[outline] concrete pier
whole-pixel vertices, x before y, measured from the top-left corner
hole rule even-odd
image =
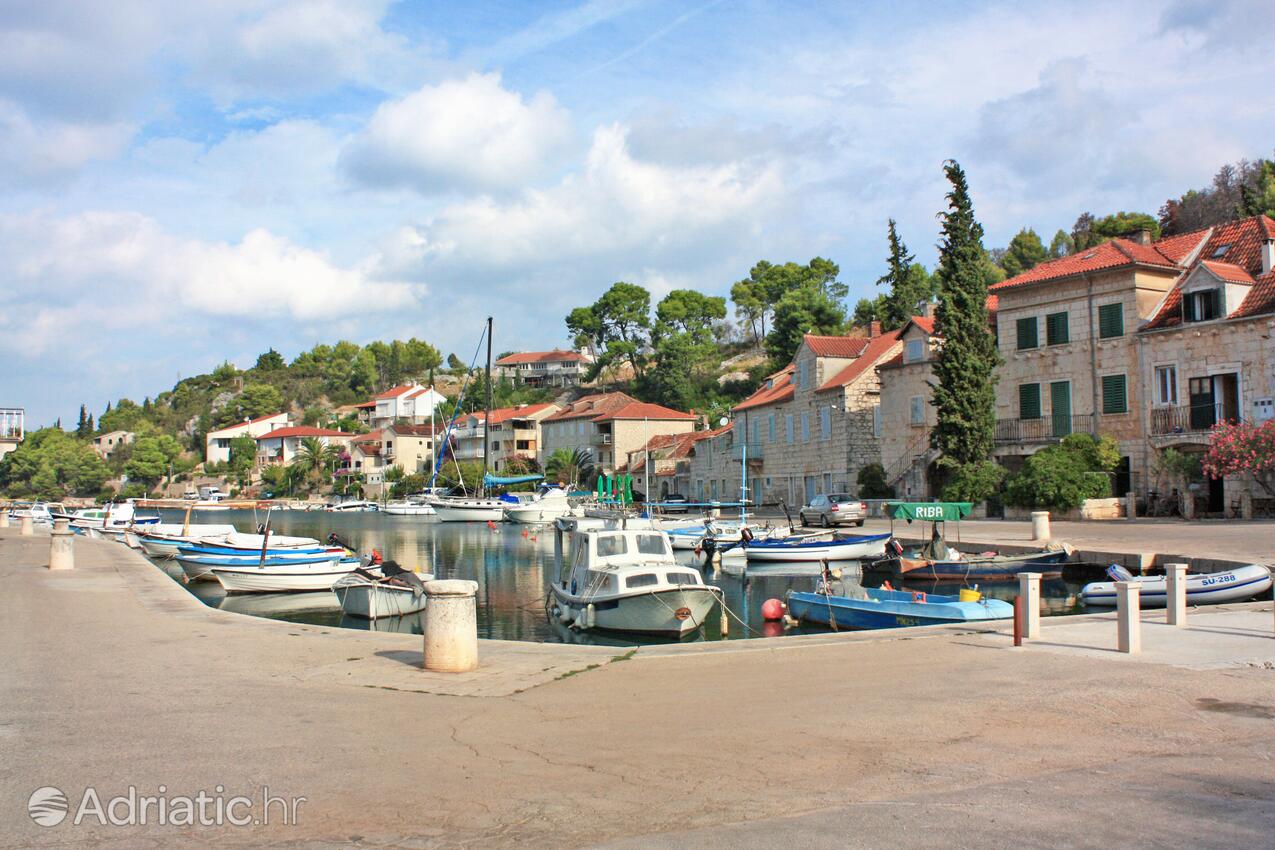
[[[1190,628],[1169,628],[1149,613],[1142,656],[1112,652],[1113,615],[1045,619],[1039,640],[1008,653],[1008,624],[625,648],[481,641],[478,669],[453,675],[422,671],[422,637],[257,619],[207,608],[155,566],[116,542],[79,539],[74,571],[48,572],[49,532],[28,538],[0,530],[0,640],[6,648],[6,672],[0,679],[0,796],[11,846],[250,846],[702,847],[847,846],[931,847],[945,842],[972,846],[1265,846],[1274,814],[1271,675],[1270,602],[1194,613]],[[77,805],[88,786],[101,795],[154,794],[161,783],[171,795],[208,790],[305,798],[297,824],[200,827],[36,825],[21,812],[34,790],[53,785]],[[1146,719],[1151,715],[1162,747],[1147,748]],[[390,805],[388,789],[406,789],[406,804]]]

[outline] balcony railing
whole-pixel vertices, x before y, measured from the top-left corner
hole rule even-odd
[[[593,445],[607,446],[612,443],[612,433],[599,432],[592,435],[589,442]]]
[[[760,460],[764,459],[765,455],[765,443],[748,443],[746,447],[747,451],[747,457],[749,461]],[[731,458],[735,461],[740,461],[744,453],[744,444],[740,443],[733,446],[731,452]]]
[[[1226,417],[1224,403],[1218,403],[1190,405],[1178,407],[1163,407],[1153,408],[1151,414],[1151,434],[1156,435],[1166,435],[1183,433],[1208,431],[1217,423],[1227,421],[1235,421],[1237,417]]]
[[[1093,417],[1089,415],[1056,415],[1029,419],[997,419],[994,439],[997,444],[1015,444],[1052,442],[1074,433],[1093,434]]]

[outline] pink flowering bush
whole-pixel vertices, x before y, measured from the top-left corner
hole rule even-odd
[[[1269,420],[1257,425],[1247,423],[1225,422],[1215,425],[1210,436],[1210,443],[1201,465],[1204,472],[1214,478],[1230,475],[1251,475],[1270,494],[1275,495],[1271,480],[1275,478],[1275,420]]]

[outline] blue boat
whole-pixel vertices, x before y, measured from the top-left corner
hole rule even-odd
[[[749,560],[770,561],[819,561],[854,560],[879,555],[892,535],[886,533],[871,535],[847,535],[830,538],[814,539],[810,536],[797,536],[768,539],[757,539],[747,542],[744,547]]]
[[[933,595],[908,591],[866,589],[866,599],[807,592],[789,591],[786,596],[789,615],[802,622],[810,622],[845,629],[876,629],[975,622],[1013,618],[1013,606],[1006,601],[983,597],[976,601],[961,601],[959,596]]]
[[[260,557],[261,549],[249,550],[241,548],[194,544],[183,544],[178,547],[178,553],[182,555],[223,557],[234,558],[250,558],[254,560]],[[294,547],[266,547],[266,557],[274,556],[283,557],[309,557],[326,554],[332,556],[339,556],[343,550],[338,547],[318,545],[311,547],[298,548]]]

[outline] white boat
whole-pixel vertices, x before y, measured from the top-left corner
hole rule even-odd
[[[1205,574],[1187,574],[1186,579],[1186,599],[1188,605],[1215,604],[1242,601],[1268,591],[1272,586],[1271,568],[1258,564],[1251,564],[1229,570]],[[1116,603],[1115,581],[1130,581],[1139,584],[1140,606],[1146,608],[1167,606],[1167,576],[1134,576],[1122,567],[1114,565],[1107,572],[1116,580],[1088,583],[1081,589],[1081,598],[1085,605],[1097,607],[1114,607]]]
[[[388,502],[380,509],[384,513],[396,516],[431,516],[435,514],[434,508],[423,502],[415,502],[409,501]]]
[[[555,547],[559,571],[558,579],[551,585],[551,616],[577,630],[597,629],[679,637],[698,630],[721,599],[721,589],[704,583],[698,571],[677,563],[666,533],[650,530],[590,530],[565,533],[559,523]],[[564,544],[564,536],[569,540],[569,550]]]
[[[433,508],[439,521],[446,522],[501,522],[504,517],[504,510],[508,503],[495,499],[459,497],[432,497],[428,503]]]
[[[892,536],[888,533],[870,535],[849,535],[826,539],[818,539],[797,535],[780,538],[759,539],[749,543],[745,549],[748,561],[773,561],[786,562],[855,560],[872,557],[882,554],[886,543]]]
[[[135,531],[129,531],[126,536],[134,536],[140,548],[151,558],[166,559],[177,556],[179,546],[196,543],[202,539],[207,540],[225,539],[228,534],[236,533],[235,526],[227,524],[191,524],[187,527],[179,523],[161,523]]]
[[[67,513],[62,503],[56,502],[33,502],[33,503],[14,505],[9,511],[9,516],[14,520],[20,520],[29,515],[35,524],[42,525],[51,525],[55,514],[63,515]]]
[[[359,567],[358,560],[333,559],[314,563],[255,566],[213,566],[210,571],[228,593],[306,591],[330,590],[336,581]]]
[[[221,538],[214,537],[195,541],[197,545],[258,551],[266,544],[266,537],[261,534],[252,534],[237,532],[232,532]],[[304,548],[322,545],[320,541],[314,538],[294,536],[277,535],[272,533],[268,539],[268,548],[272,550],[282,548]]]
[[[132,526],[158,525],[161,520],[160,515],[145,515],[137,514],[131,501],[120,504],[109,504],[103,508],[92,508],[66,512],[50,511],[54,519],[64,518],[69,520],[71,527],[83,530],[92,529],[120,529]]]
[[[371,620],[415,613],[426,609],[426,597],[422,583],[434,579],[433,574],[422,574],[402,570],[392,571],[388,563],[381,568],[384,574],[380,576],[366,570],[357,570],[339,579],[332,588],[345,614]]]
[[[380,508],[375,502],[360,500],[352,500],[331,505],[325,506],[325,510],[332,512],[371,512],[376,511]]]
[[[504,508],[504,518],[512,522],[534,524],[541,524],[551,522],[561,517],[574,515],[573,509],[564,490],[555,487],[541,490],[534,498],[516,505],[510,504]]]

